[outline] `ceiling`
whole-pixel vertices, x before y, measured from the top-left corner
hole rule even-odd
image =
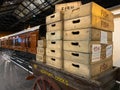
[[[0,32],[7,32],[5,31],[17,32],[22,30],[28,27],[29,26],[35,26],[41,24],[45,24],[45,17],[50,14],[54,12],[54,5],[57,3],[67,2],[74,1],[81,1],[82,3],[83,4],[93,1],[106,8],[108,8],[118,5],[120,5],[120,0],[0,0]]]

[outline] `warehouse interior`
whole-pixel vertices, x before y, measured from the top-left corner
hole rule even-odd
[[[118,78],[120,74],[120,57],[119,52],[120,54],[120,47],[119,49],[120,43],[119,41],[120,35],[119,36],[120,30],[120,0],[0,0],[0,39],[4,38],[6,36],[17,34],[21,33],[20,34],[28,32],[35,31],[32,29],[39,29],[39,34],[38,38],[45,36],[46,36],[46,17],[54,13],[55,13],[55,5],[60,4],[74,2],[81,2],[82,5],[92,2],[94,2],[113,13],[114,17],[113,22],[114,20],[114,31],[112,34],[113,55],[113,67],[116,69],[112,71],[107,73],[109,80],[110,79],[114,77],[115,79],[108,86],[112,86],[110,90],[120,90],[120,78]],[[32,89],[38,85],[34,84],[37,82],[33,72],[32,70],[32,64],[35,68],[37,66],[31,63],[32,60],[36,58],[36,55],[34,54],[24,52],[20,52],[18,48],[18,50],[9,50],[5,48],[0,48],[0,90],[59,90],[63,90],[64,89],[59,89],[55,83],[51,81],[47,83],[48,87],[44,89],[44,86],[41,86],[41,88]],[[66,90],[88,90],[88,88],[84,89],[80,89],[80,87],[85,87],[83,86],[77,86],[82,82],[83,85],[88,85],[89,89],[92,90],[109,90],[107,89],[92,89],[89,83],[92,82],[91,86],[95,81],[93,81],[81,78],[81,82],[77,81],[75,81],[75,77],[73,80],[73,78],[71,79],[72,76],[66,78],[74,81],[79,84],[74,86],[78,87],[76,88],[78,89],[72,89],[68,87],[70,85],[67,83],[69,80],[65,82],[66,76],[63,75],[65,79],[60,81],[60,82],[64,83],[67,87],[67,88],[63,85],[62,85]],[[43,70],[42,72],[46,75],[51,77],[53,75],[52,74]],[[54,83],[55,88],[51,89],[51,88],[48,84],[52,84]],[[55,75],[62,76],[62,74],[57,74],[54,71]],[[40,64],[42,68],[43,67],[47,70],[45,66],[41,64]],[[51,69],[50,67],[50,71],[55,70],[56,72],[56,68]],[[101,74],[99,79],[97,79],[98,81],[101,79],[102,75]],[[65,72],[61,70],[57,70],[59,71],[63,73]],[[110,73],[112,73],[112,77],[108,75]],[[106,75],[103,79],[108,79]],[[39,70],[40,71],[35,71],[35,74],[41,71]],[[97,83],[96,86],[99,82],[95,82]],[[65,74],[68,75],[69,73]],[[48,77],[47,80],[49,81]],[[85,81],[87,81],[87,84],[86,83]],[[110,85],[113,84],[114,82],[114,85]],[[61,86],[61,84],[59,85],[58,86]],[[60,77],[59,80],[61,79]]]

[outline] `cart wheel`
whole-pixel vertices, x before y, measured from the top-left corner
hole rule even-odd
[[[59,86],[52,80],[47,77],[43,76],[41,76],[37,78],[34,84],[33,89],[34,90],[61,90]]]

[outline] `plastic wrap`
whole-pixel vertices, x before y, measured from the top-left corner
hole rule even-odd
[[[0,50],[0,90],[32,90],[32,85],[33,87],[34,80],[29,80],[31,81],[25,80],[25,78],[28,74],[28,72],[27,72],[13,63],[12,61],[11,63],[10,56],[12,53],[8,51],[4,52],[1,52]]]

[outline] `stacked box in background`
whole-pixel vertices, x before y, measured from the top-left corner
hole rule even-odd
[[[47,42],[46,40],[47,44],[46,53],[46,64],[54,67],[59,68],[61,69],[62,67],[63,57],[62,52],[63,46],[62,48],[63,44],[62,46],[63,31],[63,23],[62,18],[63,20],[63,16],[60,12],[56,12],[58,13],[55,13],[46,17],[47,31],[46,38]]]
[[[77,75],[83,76],[89,78],[96,77],[94,76],[98,75],[103,72],[112,68],[113,61],[112,60],[113,51],[112,53],[113,46],[112,41],[112,32],[114,29],[113,18],[113,14],[107,10],[96,4],[92,2],[84,5],[82,5],[78,8],[71,10],[65,12],[64,15],[64,43],[63,41],[64,47],[63,45],[64,53],[64,70]]]
[[[37,51],[36,58],[37,62],[41,62],[45,63],[46,61],[46,39],[44,38],[40,39],[42,40],[38,40]]]

